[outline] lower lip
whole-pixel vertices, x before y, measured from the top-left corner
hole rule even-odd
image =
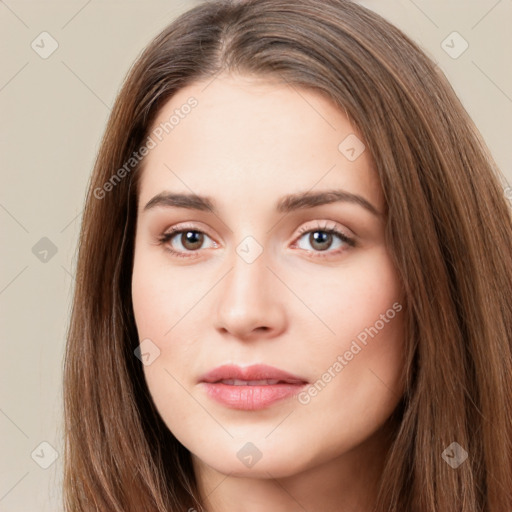
[[[306,384],[288,384],[264,385],[241,385],[237,386],[220,383],[207,383],[203,382],[209,397],[218,402],[230,408],[244,410],[258,410],[269,406],[274,403],[291,397],[298,394]]]

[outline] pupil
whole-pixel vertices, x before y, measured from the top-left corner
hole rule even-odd
[[[311,238],[310,242],[313,247],[315,247],[315,244],[321,243],[320,244],[324,243],[324,245],[326,241],[330,242],[331,240],[332,234],[320,231],[316,231],[311,233],[310,238]],[[324,250],[327,249],[330,244],[327,244],[327,248],[325,245],[317,248],[320,250]]]
[[[192,244],[193,247],[189,247],[187,248],[196,249],[196,245],[200,246],[202,243],[202,234],[198,232],[194,231],[189,231],[182,234],[182,243],[184,247],[187,247],[187,244]],[[185,238],[185,242],[183,242],[183,235]]]

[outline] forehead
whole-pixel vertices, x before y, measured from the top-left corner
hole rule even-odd
[[[178,91],[160,110],[148,133],[155,144],[144,159],[140,181],[140,203],[163,190],[177,190],[181,192],[213,195],[231,194],[231,201],[237,201],[232,195],[235,191],[242,204],[250,198],[281,195],[298,190],[309,190],[314,188],[343,187],[355,193],[365,194],[379,208],[382,202],[380,186],[369,155],[359,134],[341,109],[319,92],[273,81],[243,76],[222,75],[212,80],[194,83]]]

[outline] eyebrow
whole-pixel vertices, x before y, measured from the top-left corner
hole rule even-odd
[[[284,196],[277,202],[276,207],[277,212],[282,213],[288,213],[297,210],[311,208],[336,202],[345,202],[359,205],[377,217],[381,217],[382,215],[375,206],[362,196],[342,190],[327,190],[319,192],[300,192]],[[215,203],[210,197],[193,194],[162,192],[152,198],[145,206],[143,212],[156,207],[175,207],[217,213]]]

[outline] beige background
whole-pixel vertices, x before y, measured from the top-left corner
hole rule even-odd
[[[2,182],[0,197],[0,220],[2,228],[2,265],[0,277],[1,336],[0,437],[0,511],[61,511],[60,488],[62,471],[61,386],[62,359],[71,300],[76,245],[87,182],[113,100],[130,65],[146,44],[177,15],[200,2],[194,1],[75,0],[38,2],[22,0],[0,1],[0,24],[2,60],[0,79]],[[446,74],[483,135],[509,183],[512,183],[512,68],[510,64],[512,0],[434,0],[366,0],[361,2],[396,24],[421,45]],[[468,42],[469,48],[456,59],[448,55],[441,43],[455,30]],[[45,60],[30,45],[45,30],[58,42],[58,49]],[[453,52],[461,49],[462,39],[449,40]],[[58,456],[52,464],[52,453]]]

